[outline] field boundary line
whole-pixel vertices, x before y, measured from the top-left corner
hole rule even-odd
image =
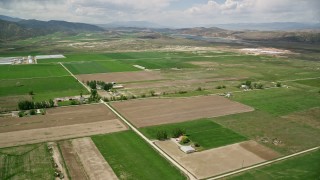
[[[236,174],[243,172],[260,167],[271,164],[284,160],[297,156],[303,154],[320,149],[320,146],[316,147],[302,151],[286,156],[282,157],[269,161],[268,161],[255,165],[241,169],[235,171],[220,175],[216,176],[217,177],[208,178],[208,180],[214,180],[222,178]]]
[[[314,77],[312,78],[308,78],[296,79],[290,80],[276,81],[279,82],[289,82],[300,81],[307,80],[320,79],[320,77]]]
[[[6,81],[9,80],[7,81],[14,80],[23,80],[38,79],[53,78],[66,77],[70,77],[70,75],[64,75],[60,76],[53,76],[39,77],[24,78],[20,78],[6,79],[1,79],[0,81]]]
[[[219,55],[217,56],[195,56],[179,57],[167,57],[155,58],[157,57],[151,58],[137,58],[121,59],[113,59],[97,60],[92,60],[88,61],[84,60],[76,61],[67,61],[63,63],[67,63],[70,64],[75,63],[93,62],[108,61],[123,61],[127,60],[131,61],[136,60],[146,60],[151,59],[151,60],[168,59],[186,59],[199,58],[209,58],[220,57],[237,56],[242,56],[240,55]],[[57,63],[55,62],[49,62],[45,63],[39,63],[42,64],[48,64]],[[58,63],[60,63],[59,61]]]
[[[70,71],[60,62],[58,63],[72,76],[84,87],[88,90],[89,93],[90,91],[92,90],[88,87],[82,82]]]
[[[121,115],[110,105],[107,103],[101,100],[102,103],[104,104],[114,113],[123,121],[138,135],[144,140],[157,151],[172,164],[176,167],[182,172],[191,180],[196,180],[197,178],[181,165],[177,162],[170,156],[167,154],[161,149],[152,142],[154,141],[151,141],[146,137],[135,127],[129,122]]]

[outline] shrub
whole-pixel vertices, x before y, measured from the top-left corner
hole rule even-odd
[[[71,105],[78,105],[80,103],[76,102],[78,101],[72,100],[70,102]]]
[[[181,90],[177,93],[182,94],[188,93],[186,92],[188,91]]]
[[[255,85],[257,86],[254,88],[259,89],[263,89],[263,84],[259,83]]]
[[[106,97],[104,97],[103,100],[105,102],[109,102],[110,100]]]
[[[141,98],[145,98],[146,96],[147,95],[143,94],[142,93]]]
[[[33,109],[31,109],[29,113],[31,114],[29,115],[36,115],[36,111]]]
[[[175,138],[177,138],[185,134],[186,131],[183,129],[179,128],[175,128],[172,132],[172,136]]]
[[[50,107],[54,107],[54,101],[51,99],[49,99],[49,103]],[[82,94],[81,92],[81,96],[82,98]]]
[[[224,89],[227,87],[224,85],[220,86]]]
[[[167,132],[162,130],[159,130],[157,133],[157,139],[160,140],[166,140],[168,137]]]
[[[128,99],[125,95],[121,95],[120,98],[120,100],[127,100]]]
[[[220,85],[215,88],[217,89],[222,89],[222,85],[221,87]]]
[[[34,92],[33,91],[29,91],[29,95],[34,95]]]
[[[190,139],[186,136],[182,136],[180,143],[185,144],[190,142]]]
[[[279,82],[277,82],[276,85],[276,87],[281,87],[283,85]]]
[[[151,90],[150,93],[151,96],[155,96],[155,91],[153,90]]]
[[[19,117],[23,117],[25,113],[24,111],[19,111],[18,115]]]
[[[199,87],[195,90],[197,91],[201,91],[204,90],[200,87]]]
[[[195,142],[194,145],[196,147],[200,147],[200,144]]]

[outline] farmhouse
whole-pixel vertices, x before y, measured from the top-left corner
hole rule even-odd
[[[83,95],[81,96],[71,96],[63,97],[55,98],[54,100],[55,102],[70,101],[68,100],[72,101],[70,100],[84,101],[84,100],[89,98],[91,96],[89,95]]]

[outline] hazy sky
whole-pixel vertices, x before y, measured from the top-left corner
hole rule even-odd
[[[100,24],[116,21],[149,21],[163,25],[179,27],[210,25],[225,23],[274,22],[320,22],[320,0],[0,0],[0,14],[27,19],[52,20],[61,20]]]

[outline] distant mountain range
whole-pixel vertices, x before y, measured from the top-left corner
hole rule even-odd
[[[308,30],[320,29],[320,23],[307,23],[287,22],[274,22],[272,23],[244,23],[224,24],[219,24],[213,25],[213,26],[225,29],[232,30],[250,30],[269,31],[285,31],[304,30]]]
[[[119,28],[123,27],[140,28],[156,28],[154,29],[163,28],[168,28],[165,26],[154,23],[146,21],[117,21],[119,22],[115,22],[104,24],[98,24],[98,26],[109,29],[110,28]]]
[[[55,20],[47,21],[31,20],[27,20],[0,15],[0,40],[11,40],[27,38],[36,36],[49,34],[57,32],[81,32],[104,31],[104,29],[95,25],[88,24],[82,23],[77,23],[62,21],[53,21]]]

